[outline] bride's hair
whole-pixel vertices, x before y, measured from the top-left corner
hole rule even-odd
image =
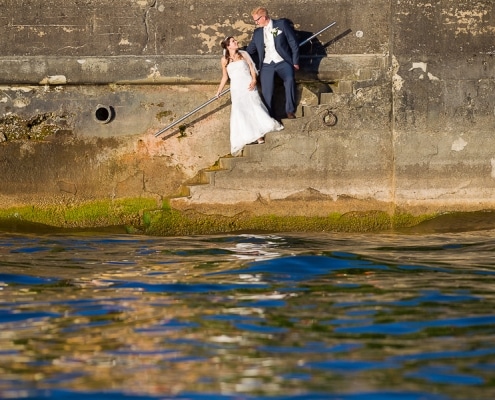
[[[229,45],[230,44],[230,40],[233,39],[233,36],[228,36],[221,42],[221,46],[223,50],[223,55],[225,58],[228,64],[230,61],[231,60],[229,52],[227,48]],[[237,49],[236,52],[237,54]]]

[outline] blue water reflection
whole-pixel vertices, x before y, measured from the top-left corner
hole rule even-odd
[[[0,398],[203,399],[407,399],[487,399],[495,397],[493,374],[495,370],[495,231],[462,234],[408,235],[219,235],[210,237],[154,238],[125,235],[0,235]]]

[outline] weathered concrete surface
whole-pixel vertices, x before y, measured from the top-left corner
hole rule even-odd
[[[379,132],[363,131],[362,135],[351,139],[345,132],[330,132],[320,131],[308,132],[302,135],[290,131],[286,133],[271,134],[264,148],[252,149],[251,153],[256,150],[256,162],[242,163],[235,164],[232,169],[222,176],[218,173],[213,185],[222,191],[225,199],[230,191],[234,191],[240,198],[255,200],[260,197],[267,199],[283,199],[302,191],[301,188],[317,191],[335,200],[342,194],[357,198],[371,198],[382,201],[391,200],[390,185],[390,154],[386,153],[387,145]],[[353,141],[360,141],[365,150],[359,155],[354,152]],[[257,191],[248,190],[254,185],[251,179],[257,181]],[[362,160],[367,160],[367,167],[364,172],[361,165]],[[308,163],[301,168],[299,162],[307,158]],[[243,173],[242,169],[249,164],[248,173]],[[212,192],[205,187],[204,191],[207,196]]]
[[[417,1],[402,1],[395,4],[393,36],[393,102],[394,106],[393,121],[395,164],[395,202],[410,206],[433,207],[439,210],[494,208],[495,183],[493,142],[495,86],[495,45],[492,39],[495,32],[495,16],[492,1],[443,1],[439,2]]]
[[[223,127],[226,118],[218,119],[213,116],[226,107],[225,101],[213,105],[202,114],[199,128],[195,127],[193,118],[182,136],[175,129],[157,139],[153,134],[155,130],[180,116],[173,111],[177,108],[193,108],[203,92],[204,100],[208,98],[204,86],[189,85],[185,87],[160,86],[156,87],[120,86],[111,91],[104,88],[66,87],[58,91],[34,87],[2,91],[16,103],[26,100],[23,110],[29,109],[33,111],[41,109],[53,116],[51,121],[41,121],[47,134],[39,140],[30,139],[37,126],[32,122],[21,128],[18,122],[14,131],[26,130],[27,139],[7,140],[0,144],[1,189],[0,198],[3,207],[25,204],[44,204],[92,200],[102,198],[119,198],[141,196],[153,197],[159,201],[166,197],[176,194],[182,182],[196,173],[198,168],[205,168],[229,152],[228,138]],[[111,123],[101,124],[94,116],[99,102],[112,105],[115,109],[115,115]],[[7,118],[0,127],[0,138],[11,130]],[[192,92],[193,96],[183,95]]]
[[[355,0],[273,1],[268,4],[274,17],[290,17],[302,40],[334,20],[337,25],[303,48],[302,69],[297,76],[300,92],[299,120],[286,122],[285,132],[268,135],[266,145],[247,150],[245,159],[227,162],[229,98],[220,99],[157,139],[153,133],[212,97],[220,80],[219,43],[226,35],[234,35],[246,45],[254,28],[248,12],[259,3],[245,0],[234,4],[210,1],[123,0],[117,4],[111,0],[35,1],[3,1],[0,19],[0,69],[0,188],[1,207],[25,204],[73,203],[102,198],[151,197],[159,200],[179,194],[183,185],[219,160],[226,170],[212,172],[212,184],[191,187],[191,198],[174,201],[176,207],[212,212],[272,212],[312,215],[324,212],[380,209],[392,213],[399,209],[418,213],[495,208],[495,155],[493,149],[495,69],[495,16],[491,0],[415,1]],[[108,123],[96,119],[97,108],[109,106],[114,114]],[[332,128],[322,123],[322,115],[330,109],[339,118]]]
[[[247,42],[252,33],[254,26],[249,12],[261,3],[245,0],[228,3],[214,0],[195,0],[178,2],[173,0],[122,0],[118,2],[111,0],[24,0],[21,8],[17,0],[2,0],[2,13],[0,17],[0,34],[3,39],[0,45],[1,57],[36,56],[78,57],[147,56],[166,55],[171,56],[220,54],[221,50],[219,44],[226,35],[234,35],[242,42]],[[291,19],[302,37],[315,32],[335,20],[340,28],[322,39],[327,41],[348,30],[366,32],[359,39],[353,34],[332,44],[334,54],[361,54],[384,53],[388,50],[391,7],[389,0],[301,0],[290,2],[275,0],[265,4],[275,18],[286,17]]]

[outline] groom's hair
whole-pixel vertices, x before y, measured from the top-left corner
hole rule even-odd
[[[256,7],[256,8],[252,10],[251,15],[262,15],[266,17],[270,16],[269,15],[267,9],[264,7]]]

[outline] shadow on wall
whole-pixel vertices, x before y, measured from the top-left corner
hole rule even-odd
[[[327,88],[322,91],[333,92],[328,82],[324,82],[320,81],[319,76],[320,65],[322,61],[327,55],[327,48],[345,37],[351,33],[352,29],[347,29],[323,44],[317,36],[300,46],[300,69],[295,76],[297,80],[313,81],[321,84],[321,86]],[[282,80],[276,76],[274,102],[273,106],[274,112],[278,117],[284,115],[285,93]],[[317,33],[313,32],[299,30],[295,30],[296,35],[299,43],[303,43]],[[329,36],[330,28],[322,33],[318,36]],[[301,99],[297,99],[298,104]],[[294,26],[292,21],[288,20]]]
[[[340,33],[328,41],[323,43],[316,37],[312,39],[300,47],[300,65],[301,71],[306,78],[319,80],[317,77],[322,59],[327,56],[327,48],[339,41],[351,33],[353,32],[350,28],[345,31]],[[299,43],[301,43],[313,36],[316,33],[305,31],[296,31]],[[329,31],[324,31],[322,35],[328,34]]]

